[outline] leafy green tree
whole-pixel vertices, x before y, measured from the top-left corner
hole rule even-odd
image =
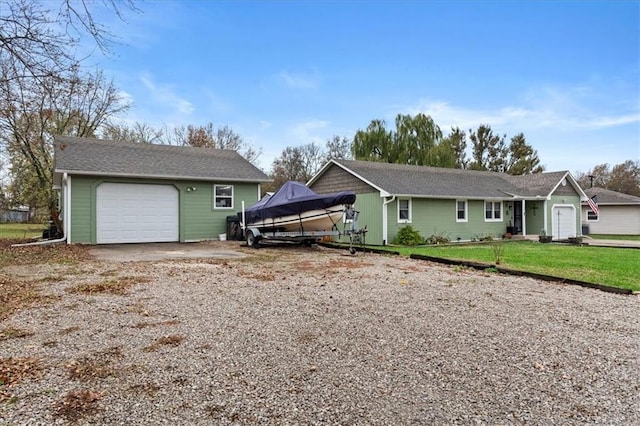
[[[472,157],[468,167],[473,170],[484,170],[498,172],[505,172],[506,168],[507,148],[505,144],[506,135],[499,135],[494,133],[490,126],[486,124],[481,124],[476,131],[469,130],[470,138],[472,145]]]
[[[452,127],[451,132],[448,136],[443,139],[442,144],[446,145],[451,151],[455,160],[455,168],[462,169],[466,169],[469,161],[466,156],[466,150],[467,146],[466,137],[466,133],[458,127]]]
[[[544,168],[540,163],[537,151],[527,144],[523,133],[520,133],[513,137],[512,138],[508,149],[505,167],[505,172],[514,175],[520,175],[543,172]]]
[[[442,144],[442,133],[440,129],[430,116],[420,113],[415,116],[398,114],[395,121],[396,129],[391,131],[387,131],[384,120],[373,120],[365,130],[359,130],[354,137],[352,150],[355,158],[359,160],[377,161],[406,164],[451,167],[455,166],[455,155],[451,149],[451,145],[447,143]]]
[[[386,129],[384,120],[372,120],[366,129],[357,131],[353,139],[352,150],[354,158],[358,160],[390,162],[396,162],[396,154],[392,150],[392,133]]]

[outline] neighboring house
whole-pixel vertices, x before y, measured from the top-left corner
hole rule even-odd
[[[540,235],[543,231],[557,240],[581,235],[580,204],[587,197],[569,172],[565,171],[516,176],[500,173],[361,161],[331,160],[307,183],[317,193],[327,193],[344,190],[352,190],[357,193],[356,208],[360,212],[358,223],[360,227],[367,226],[366,243],[383,245],[392,241],[400,228],[409,223],[425,237],[434,235],[446,237],[453,241],[468,241],[489,236],[499,238],[508,232],[515,235]]]
[[[88,244],[187,241],[214,239],[226,231],[227,216],[235,215],[243,201],[250,206],[260,198],[260,183],[271,181],[265,174],[234,151],[191,147],[132,143],[116,141],[69,137],[55,137],[54,185],[61,190],[61,217],[67,242]]]
[[[640,197],[638,197],[601,188],[593,187],[584,191],[589,198],[596,196],[598,207],[598,215],[584,201],[582,204],[582,222],[585,233],[600,234],[635,235],[640,235]]]
[[[18,207],[16,208],[6,209],[0,210],[0,223],[25,223],[32,219],[31,210],[27,207]]]

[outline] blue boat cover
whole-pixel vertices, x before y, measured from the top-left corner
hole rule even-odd
[[[245,211],[245,215],[246,223],[249,224],[271,218],[292,215],[297,215],[309,210],[323,209],[338,205],[350,205],[355,202],[356,196],[354,192],[350,191],[346,191],[329,194],[318,194],[313,191],[302,183],[292,181],[288,181],[276,192],[272,196],[264,197]],[[238,212],[238,216],[242,221],[242,212]]]

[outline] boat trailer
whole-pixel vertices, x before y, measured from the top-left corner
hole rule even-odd
[[[337,224],[334,223],[331,230],[319,231],[305,231],[301,224],[300,231],[261,230],[259,227],[246,227],[242,221],[240,224],[247,246],[256,248],[260,248],[260,242],[265,240],[296,242],[306,245],[316,244],[320,240],[325,237],[334,237],[349,236],[349,250],[351,254],[355,254],[356,250],[353,244],[358,243],[364,245],[367,228],[359,229],[357,221],[359,212],[352,207],[347,207],[345,211],[344,221],[345,220],[343,231],[339,230]]]

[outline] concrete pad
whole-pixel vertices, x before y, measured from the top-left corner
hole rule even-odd
[[[242,243],[238,241],[221,242],[214,241],[210,242],[178,243],[151,243],[129,244],[117,244],[99,245],[91,246],[89,250],[90,254],[98,260],[105,261],[125,262],[132,261],[155,261],[171,259],[210,258],[221,258],[221,259],[246,257],[246,254],[236,250]]]

